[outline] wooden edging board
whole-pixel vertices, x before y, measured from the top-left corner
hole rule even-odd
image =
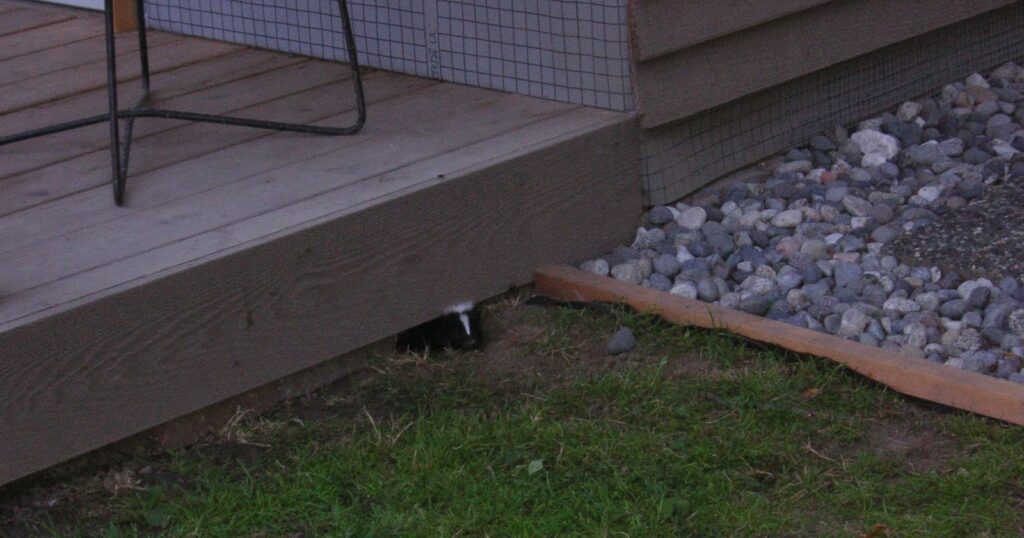
[[[896,353],[834,336],[745,313],[596,275],[567,266],[552,266],[538,269],[535,274],[535,286],[540,293],[559,300],[581,302],[603,301],[626,304],[640,312],[654,314],[672,323],[725,330],[757,341],[776,345],[795,352],[822,357],[844,365],[862,375],[904,394],[1024,426],[1024,386],[1004,380]]]

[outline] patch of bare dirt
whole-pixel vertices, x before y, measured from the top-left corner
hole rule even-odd
[[[926,472],[941,469],[955,456],[955,445],[952,439],[941,432],[910,424],[905,420],[878,420],[873,422],[860,448],[876,455],[883,460],[899,462],[910,472]]]

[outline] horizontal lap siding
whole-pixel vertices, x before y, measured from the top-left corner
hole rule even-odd
[[[676,121],[643,132],[644,178],[647,203],[654,204],[673,201],[723,175],[754,163],[761,159],[807,141],[811,135],[836,124],[848,124],[913,97],[925,94],[951,81],[1007,61],[1019,59],[1024,52],[1024,3],[1017,2],[1010,5],[770,87]]]
[[[837,0],[687,48],[635,63],[635,83],[642,126],[647,128],[660,126],[847,60],[1012,3],[1011,0]],[[645,11],[646,0],[638,0],[633,12],[638,21],[632,25],[638,32],[646,27],[642,20],[655,16],[665,20],[667,13],[658,14]],[[677,20],[700,19],[696,10],[702,2],[677,3]],[[642,43],[646,37],[637,34],[635,41]]]
[[[632,3],[634,10],[632,17],[634,25],[633,39],[634,57],[640,62],[755,26],[832,1],[825,0],[689,0],[683,7],[678,0],[640,0]],[[685,15],[680,15],[681,8],[686,10]]]

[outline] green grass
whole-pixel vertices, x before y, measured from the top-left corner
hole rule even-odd
[[[824,361],[752,345],[726,335],[671,326],[648,317],[624,314],[617,320],[591,312],[558,310],[545,313],[548,328],[521,352],[571,359],[588,353],[570,335],[602,338],[619,322],[632,326],[640,338],[638,351],[614,368],[579,374],[569,383],[523,382],[511,389],[481,382],[472,374],[471,359],[435,365],[435,376],[411,375],[417,365],[396,366],[362,386],[351,404],[373,410],[312,422],[291,421],[288,409],[248,424],[250,441],[264,446],[257,457],[236,457],[228,450],[191,449],[176,452],[155,463],[168,479],[103,500],[106,524],[53,522],[47,532],[64,535],[139,536],[769,536],[792,535],[825,536],[1015,536],[1021,534],[1024,466],[1023,430],[972,416],[923,408]],[[705,374],[679,374],[676,366],[687,361],[708,364]],[[914,447],[905,451],[878,432],[900,432],[898,441]]]

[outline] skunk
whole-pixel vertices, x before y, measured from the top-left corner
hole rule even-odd
[[[445,309],[441,316],[425,323],[402,332],[398,335],[396,345],[397,349],[404,352],[409,351],[420,353],[431,350],[449,349],[463,351],[479,350],[483,345],[481,314],[477,305],[472,302],[463,302]]]

